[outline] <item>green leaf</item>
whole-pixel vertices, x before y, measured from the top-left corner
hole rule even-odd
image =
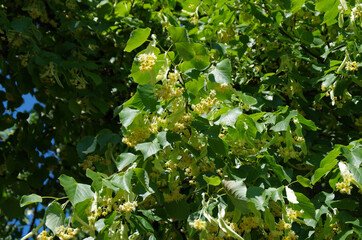
[[[69,103],[68,104],[69,109],[75,116],[79,117],[81,113],[82,107],[74,100],[76,99],[70,99]]]
[[[88,219],[87,210],[90,206],[92,202],[92,199],[88,199],[84,201],[77,203],[74,207],[74,215],[78,216],[76,217],[73,216],[72,221],[73,224],[75,224],[75,226],[79,227],[84,226],[79,222],[78,218],[80,218],[83,222],[88,223]]]
[[[102,83],[102,79],[100,75],[99,77],[99,75],[95,73],[89,72],[83,69],[83,71],[84,75],[89,77],[94,81],[95,85],[98,85]]]
[[[257,104],[257,100],[253,97],[244,93],[240,92],[237,93],[237,94],[243,102],[244,103],[248,105],[252,106]]]
[[[314,219],[315,217],[315,208],[313,204],[308,197],[307,198],[304,194],[297,192],[295,192],[295,196],[296,196],[299,203],[298,204],[298,209],[299,207],[304,210],[303,217],[303,218],[310,219]]]
[[[175,43],[176,49],[179,54],[182,58],[183,60],[188,61],[192,60],[195,56],[195,52],[191,43],[187,42],[177,42],[179,43]]]
[[[266,198],[265,191],[263,188],[254,186],[252,186],[247,189],[247,198],[251,200],[250,201],[254,203],[257,210],[264,211],[265,211],[265,206],[269,204],[266,202]]]
[[[310,130],[314,131],[318,130],[318,128],[314,123],[313,121],[305,119],[302,115],[298,114],[297,115],[298,121],[302,124],[303,124],[306,129],[310,129]]]
[[[141,183],[144,188],[151,193],[154,193],[154,191],[149,185],[150,183],[148,173],[142,168],[134,168],[133,170],[135,173],[138,179]]]
[[[31,18],[22,16],[21,18],[15,18],[10,24],[10,25],[15,31],[24,33],[25,32],[28,30],[32,23],[32,19]]]
[[[96,148],[97,144],[97,140],[95,137],[91,136],[86,136],[79,141],[77,145],[77,151],[80,158],[83,159],[87,156],[85,155],[94,152]]]
[[[42,200],[41,196],[40,196],[36,194],[29,194],[31,195],[26,195],[22,196],[21,200],[20,201],[20,207],[23,207],[31,204],[34,203],[42,202]]]
[[[122,153],[116,158],[115,163],[117,167],[118,171],[121,171],[126,167],[136,161],[136,160],[138,156],[131,153]]]
[[[93,188],[97,191],[100,191],[102,187],[102,179],[100,175],[92,170],[88,168],[86,171],[86,176],[90,178],[90,180],[91,178],[93,182],[92,184]]]
[[[152,85],[148,84],[144,85],[139,85],[137,89],[137,92],[139,92],[139,95],[144,106],[145,106],[145,110],[155,111],[156,109],[157,103],[158,101],[154,92],[154,88]]]
[[[292,13],[296,13],[297,11],[303,7],[305,0],[292,0]]]
[[[356,167],[357,167],[358,169],[362,162],[362,148],[360,147],[355,149],[351,151],[347,148],[345,147],[341,147],[341,150],[343,155],[348,161],[350,163]]]
[[[341,1],[335,0],[333,6],[331,1],[329,4],[329,10],[325,13],[322,24],[325,23],[329,26],[337,22],[337,20],[336,18],[339,12],[339,11],[338,7],[340,2]]]
[[[101,1],[101,2],[97,7],[97,11],[96,11],[99,18],[102,19],[108,17],[112,12],[113,11],[113,7],[111,3],[107,1]]]
[[[271,130],[278,132],[282,131],[286,131],[288,126],[289,126],[289,125],[291,118],[297,116],[297,112],[294,110],[292,111],[291,111],[287,117],[283,120],[278,122],[275,126],[271,127]]]
[[[339,240],[343,240],[348,239],[346,238],[354,233],[354,230],[352,229],[350,230],[345,230],[339,233],[338,234],[334,239]]]
[[[152,226],[146,219],[141,216],[140,216],[133,214],[131,216],[131,220],[133,224],[135,224],[136,229],[142,234],[142,233],[144,234],[154,232],[154,230]]]
[[[117,4],[114,8],[114,12],[115,16],[120,17],[124,17],[128,16],[131,9],[132,2],[122,1],[118,3]]]
[[[296,177],[298,182],[304,187],[307,187],[312,188],[312,184],[311,186],[310,181],[309,179],[304,177],[300,175],[299,175]]]
[[[228,84],[232,82],[231,75],[231,66],[230,61],[229,59],[225,59],[217,64],[215,68],[209,74],[209,80],[213,82],[221,83],[225,83]]]
[[[208,177],[205,175],[203,175],[203,179],[205,180],[208,185],[217,186],[221,184],[221,181],[219,177],[217,176],[212,176]]]
[[[140,111],[136,109],[128,108],[124,108],[119,114],[120,122],[121,120],[122,126],[124,126],[126,128],[130,125],[131,125],[136,115],[140,113]]]
[[[275,230],[275,219],[269,208],[266,208],[264,212],[264,221],[268,224],[269,228],[271,231]]]
[[[190,206],[187,202],[186,198],[182,198],[182,199],[175,201],[169,202],[165,202],[164,204],[166,212],[168,217],[171,218],[178,220],[183,220],[187,219],[190,213]]]
[[[192,66],[192,68],[195,68],[199,70],[203,70],[207,68],[208,67],[210,63],[209,59],[209,55],[206,49],[202,44],[198,43],[193,43],[191,46],[190,54],[189,52],[190,58],[192,55],[192,59],[183,63],[182,68],[185,68],[185,66],[183,66],[188,64]]]
[[[123,172],[118,175],[117,175],[111,180],[112,184],[113,184],[118,187],[128,192],[129,193],[131,193],[131,183],[132,177],[134,172],[133,169],[128,169],[125,173]]]
[[[90,186],[85,184],[80,184],[76,182],[74,178],[67,176],[63,174],[59,177],[60,183],[64,188],[69,199],[72,204],[74,205],[87,199],[92,198],[93,198],[94,193],[92,191]]]
[[[135,49],[142,45],[148,38],[151,32],[151,30],[150,28],[140,29],[142,28],[132,31],[130,38],[127,42],[126,48],[123,51],[130,52]]]
[[[235,108],[230,110],[226,113],[221,115],[218,121],[215,122],[215,124],[220,124],[234,127],[238,117],[242,114],[242,110],[241,107],[237,107]]]
[[[155,154],[159,151],[161,150],[160,145],[157,139],[157,138],[152,142],[150,142],[140,143],[135,146],[135,148],[137,151],[141,151],[144,157],[144,159],[146,159],[151,156]]]
[[[192,60],[194,58],[195,54],[194,46],[190,42],[188,37],[186,28],[182,27],[178,27],[170,26],[168,29],[171,38],[175,44],[176,49],[179,55],[186,61]],[[200,50],[196,44],[196,50]],[[197,65],[197,62],[194,63]]]
[[[56,228],[64,224],[64,220],[65,216],[62,209],[61,205],[57,202],[54,201],[48,206],[45,212],[44,219],[45,217],[45,224],[55,235],[56,233]]]
[[[224,141],[217,137],[211,137],[213,138],[208,138],[208,144],[213,152],[214,152],[223,156],[226,156],[227,154],[227,147]]]
[[[311,182],[313,185],[321,178],[326,174],[332,170],[338,162],[336,159],[341,153],[340,148],[341,147],[336,147],[335,149],[330,152],[329,152],[327,156],[321,160],[320,166],[321,167],[317,169],[312,177]]]
[[[189,42],[188,36],[187,35],[187,31],[185,27],[177,27],[171,26],[166,29],[169,31],[171,39],[176,43],[183,42]]]
[[[334,208],[341,209],[345,209],[351,211],[355,211],[357,207],[358,209],[359,203],[359,202],[352,199],[346,198],[339,200],[332,201],[331,206]]]

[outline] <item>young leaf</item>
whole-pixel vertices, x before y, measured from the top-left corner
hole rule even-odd
[[[147,39],[151,32],[151,30],[150,28],[146,28],[144,29],[137,29],[132,32],[130,38],[127,42],[126,48],[123,51],[130,52],[136,48],[137,48],[143,44]]]
[[[41,204],[42,200],[41,196],[40,196],[36,194],[29,194],[31,195],[26,195],[22,196],[21,200],[20,201],[20,207],[25,207],[23,206],[29,205],[33,203],[37,203],[40,202]]]
[[[218,176],[214,176],[208,177],[205,175],[203,175],[203,179],[205,180],[208,185],[216,186],[220,185],[221,181],[219,177]]]

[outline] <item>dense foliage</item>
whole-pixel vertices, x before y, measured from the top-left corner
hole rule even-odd
[[[23,239],[285,239],[359,239],[362,233],[360,200],[362,189],[361,160],[362,104],[361,100],[362,74],[360,69],[362,60],[362,4],[357,0],[203,0],[117,1],[65,0],[4,0],[0,5],[0,84],[6,91],[0,91],[1,101],[7,101],[6,108],[0,104],[0,151],[0,238],[11,239],[22,238],[22,227],[30,224],[31,230]],[[32,93],[39,102],[30,113],[14,112],[23,102],[22,95]],[[27,214],[30,210],[34,216],[30,223]]]

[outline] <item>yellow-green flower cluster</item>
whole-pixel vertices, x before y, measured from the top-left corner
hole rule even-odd
[[[29,16],[34,19],[40,18],[40,21],[43,22],[48,22],[49,20],[47,12],[44,4],[40,1],[33,1],[31,5],[25,8],[28,12]]]
[[[6,163],[4,163],[0,165],[0,176],[1,176],[6,173],[7,169]]]
[[[289,98],[291,98],[296,94],[301,94],[303,93],[302,86],[297,82],[293,81],[290,83],[287,84],[289,85],[284,86],[281,91],[285,94],[288,95]]]
[[[180,191],[181,187],[179,186],[173,186],[169,188],[172,190],[171,191],[170,194],[166,193],[163,193],[164,198],[165,202],[169,202],[176,201],[181,199],[186,195],[181,194]]]
[[[190,225],[190,226],[198,230],[202,230],[201,231],[206,229],[206,222],[200,219],[197,219],[192,222],[188,224]]]
[[[219,85],[216,89],[217,92],[224,93],[230,90],[231,90],[231,85],[230,85],[226,83],[223,83]]]
[[[128,213],[133,211],[138,205],[136,201],[132,202],[126,201],[128,202],[126,202],[119,206],[119,210],[125,212],[127,212]]]
[[[340,191],[341,193],[345,193],[350,195],[351,193],[352,188],[351,184],[354,179],[354,175],[352,173],[348,172],[342,172],[343,179],[344,181],[336,183],[336,189]]]
[[[361,116],[355,120],[355,125],[358,127],[362,128],[362,116]]]
[[[21,65],[24,67],[27,67],[28,65],[29,53],[26,54],[22,55],[20,55],[18,56],[21,61]]]
[[[143,71],[151,70],[155,64],[157,59],[157,56],[153,53],[148,53],[150,54],[143,53],[145,54],[140,54],[137,59],[137,60],[141,62],[141,64],[139,68],[142,72]]]
[[[351,14],[351,21],[353,22],[358,19],[362,16],[362,4],[360,4],[356,6],[352,9]]]
[[[22,33],[9,32],[7,35],[8,40],[11,46],[15,48],[19,47],[23,44],[23,40]]]
[[[240,223],[240,226],[241,232],[250,233],[253,228],[257,228],[258,226],[258,217],[248,217],[244,216],[242,219],[242,223]]]
[[[287,148],[289,147],[282,148],[284,147],[280,147],[277,151],[282,157],[288,159],[292,158],[292,159],[294,158],[295,159],[299,157],[302,153],[303,152],[298,152],[293,149],[293,147]]]
[[[139,143],[143,142],[150,137],[151,133],[150,134],[150,129],[145,127],[141,127],[143,128],[140,128],[130,132],[130,134],[125,135],[122,140],[122,142],[126,144],[130,147],[134,147],[135,146]]]
[[[348,61],[346,65],[346,70],[349,71],[356,71],[358,69],[358,65],[357,62],[353,61],[352,63],[352,61]]]
[[[283,237],[282,240],[296,240],[300,237],[292,230],[291,229],[288,233],[288,235]]]
[[[289,208],[286,210],[287,216],[291,221],[295,220],[299,217],[301,217],[304,212],[302,209],[301,211],[290,209],[292,208]]]
[[[51,240],[55,237],[53,236],[49,236],[47,231],[45,230],[44,230],[37,236],[37,240]]]
[[[71,69],[70,73],[72,77],[72,80],[71,78],[70,83],[78,89],[85,89],[87,83],[85,79],[82,75],[78,70],[73,68],[74,69]]]
[[[57,73],[56,64],[55,66],[54,62],[50,62],[49,64],[40,75],[41,82],[47,85],[49,85],[51,86],[55,84],[55,78],[57,77]]]
[[[279,237],[283,235],[283,232],[282,231],[274,230],[270,232],[267,237],[268,240],[278,239]]]
[[[331,227],[333,231],[337,232],[341,230],[341,229],[338,223],[333,223],[335,224],[330,224],[330,228]]]
[[[71,10],[75,10],[77,6],[77,4],[75,0],[67,0],[66,3],[66,7]]]
[[[175,124],[172,130],[175,132],[183,132],[191,123],[193,119],[193,116],[189,113],[182,115],[181,119],[177,122]]]
[[[286,223],[283,219],[280,219],[277,225],[276,224],[276,228],[280,231],[284,231],[283,230],[289,229],[291,228],[291,224],[290,223]]]
[[[215,98],[216,92],[215,90],[212,90],[207,98],[202,99],[201,102],[195,105],[192,105],[192,109],[198,114],[201,114],[208,113],[214,105],[216,105],[219,103],[216,97]]]
[[[298,237],[293,230],[291,230],[292,225],[289,223],[287,223],[283,220],[285,219],[280,219],[278,223],[276,225],[276,229],[269,232],[269,233],[266,238],[269,240],[277,239],[281,239],[279,237],[283,236],[282,239],[289,240],[296,240]],[[284,234],[285,232],[285,236]]]
[[[98,155],[90,155],[83,161],[84,162],[78,165],[84,169],[82,170],[87,170],[88,168],[93,170],[96,168],[92,165],[97,162],[101,164],[106,166],[112,163],[111,162],[109,159],[106,159]]]
[[[156,97],[160,99],[165,101],[173,98],[182,96],[183,92],[184,92],[184,88],[176,87],[179,83],[178,79],[180,78],[180,74],[178,72],[168,73],[168,78],[163,80],[161,85],[157,85],[158,89],[156,89]]]
[[[61,226],[56,228],[56,234],[61,240],[65,240],[72,239],[76,236],[79,230],[78,228],[74,229],[70,227]]]

